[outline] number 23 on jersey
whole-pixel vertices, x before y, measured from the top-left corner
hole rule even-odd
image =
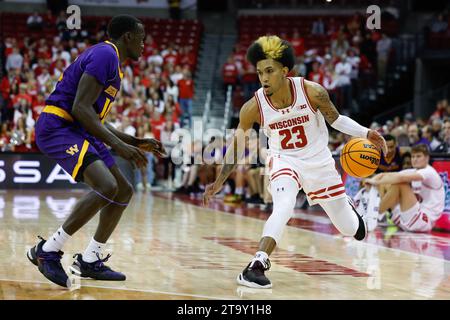
[[[289,129],[284,129],[279,131],[280,137],[282,137],[281,144],[282,149],[296,149],[305,147],[307,144],[307,136],[306,138],[304,127],[300,125],[293,127]]]

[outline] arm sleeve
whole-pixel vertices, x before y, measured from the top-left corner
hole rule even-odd
[[[360,125],[355,121],[348,117],[347,116],[339,115],[339,116],[331,125],[333,128],[341,132],[349,135],[352,136],[364,138],[368,138],[367,137],[369,130],[369,129]]]
[[[117,56],[106,47],[102,48],[98,48],[97,50],[92,50],[88,58],[87,56],[84,72],[96,78],[99,83],[106,87],[108,81],[114,79],[118,70],[118,61]]]

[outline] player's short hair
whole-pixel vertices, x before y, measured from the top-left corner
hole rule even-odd
[[[387,134],[383,136],[386,141],[394,141],[394,143],[396,143],[396,139],[393,135],[389,134]]]
[[[277,61],[290,70],[294,67],[295,61],[295,54],[292,46],[289,42],[278,37],[278,36],[273,35],[271,36],[264,36],[260,37],[254,42],[250,46],[247,51],[247,60],[255,66],[260,60],[271,59]]]
[[[136,30],[139,24],[143,24],[140,20],[130,15],[123,14],[119,15],[113,17],[109,23],[107,29],[108,36],[112,39],[117,40],[126,32],[131,32]]]
[[[411,154],[418,153],[422,153],[426,156],[428,156],[430,155],[430,151],[428,146],[425,144],[416,144],[418,145],[414,145],[411,149]]]

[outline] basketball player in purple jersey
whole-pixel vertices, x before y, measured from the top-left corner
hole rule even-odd
[[[140,139],[115,130],[105,119],[120,88],[122,73],[120,64],[129,58],[137,62],[143,51],[145,34],[143,24],[136,18],[126,15],[113,17],[108,26],[108,33],[110,40],[93,46],[84,52],[64,71],[57,84],[55,89],[46,100],[46,105],[36,124],[36,142],[41,151],[56,162],[77,181],[86,183],[93,189],[77,202],[71,214],[62,225],[47,241],[40,237],[41,241],[27,252],[28,258],[47,279],[63,287],[70,287],[70,281],[60,262],[63,255],[62,248],[66,241],[83,226],[100,210],[100,218],[96,232],[83,254],[76,254],[74,263],[70,268],[71,272],[80,276],[101,280],[125,280],[126,276],[122,273],[112,270],[104,264],[110,256],[103,258],[102,253],[106,243],[118,223],[132,196],[132,188],[116,164],[105,144],[109,145],[117,154],[140,168],[146,166],[147,162],[145,151],[164,156],[165,151],[161,143],[153,139]]]

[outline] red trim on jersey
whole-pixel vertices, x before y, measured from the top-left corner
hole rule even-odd
[[[257,92],[255,92],[255,98],[259,109],[260,115],[260,126],[263,127],[264,125],[264,118],[261,104],[259,100]]]
[[[288,79],[290,80],[291,88],[291,97],[293,102],[290,107],[294,107],[296,105],[297,99],[297,91],[294,80],[293,79],[289,77]]]
[[[308,193],[307,195],[309,196],[311,195],[315,195],[325,192],[327,188],[322,188],[324,189],[321,189],[317,191]]]
[[[336,189],[340,187],[344,187],[344,185],[345,184],[341,183],[339,184],[325,188],[312,192],[310,192],[307,194],[308,196],[313,195],[317,195],[326,191],[330,191]]]
[[[320,199],[325,199],[334,197],[342,194],[345,193],[345,190],[340,190],[342,191],[338,191],[338,192],[327,195],[322,196],[318,197],[320,196],[315,196],[311,197],[311,200]]]
[[[289,168],[283,168],[281,169],[280,169],[272,173],[271,176],[273,176],[278,173],[282,171],[286,171],[293,172],[293,170]]]
[[[292,176],[298,181],[297,177],[296,179],[295,176],[291,173],[293,172],[282,172],[271,176],[270,180],[272,180],[282,175],[288,175]]]
[[[270,97],[268,97],[263,88],[263,93],[266,100],[271,108],[279,113],[281,109],[282,110],[286,109],[291,108],[296,105],[295,104],[297,99],[297,94],[295,85],[292,79],[290,78],[286,78],[290,81],[291,91],[291,98],[293,102],[291,105],[285,108],[279,109],[275,108],[272,103],[270,99]]]
[[[304,78],[301,78],[301,82],[302,90],[304,94],[306,101],[311,110],[315,113],[318,111],[316,110],[314,110],[311,105],[309,97],[306,91],[306,89],[304,85]]]
[[[294,170],[292,170],[292,171],[297,178],[300,179],[296,171]]]
[[[421,214],[420,210],[419,212],[412,220],[408,225],[408,228],[411,228],[417,221],[421,215]]]
[[[397,216],[397,217],[393,219],[394,224],[398,224],[400,221],[400,215]]]
[[[272,181],[273,181],[277,178],[281,176],[285,175],[292,178],[297,184],[300,190],[301,186],[301,184],[300,183],[295,176],[288,172],[283,172],[281,173],[280,173],[270,179]]]
[[[345,193],[345,189],[334,193],[329,194],[329,197],[333,197],[339,195],[343,193]]]
[[[329,191],[342,187],[344,187],[344,184],[343,183],[330,187],[328,187],[327,191]]]

